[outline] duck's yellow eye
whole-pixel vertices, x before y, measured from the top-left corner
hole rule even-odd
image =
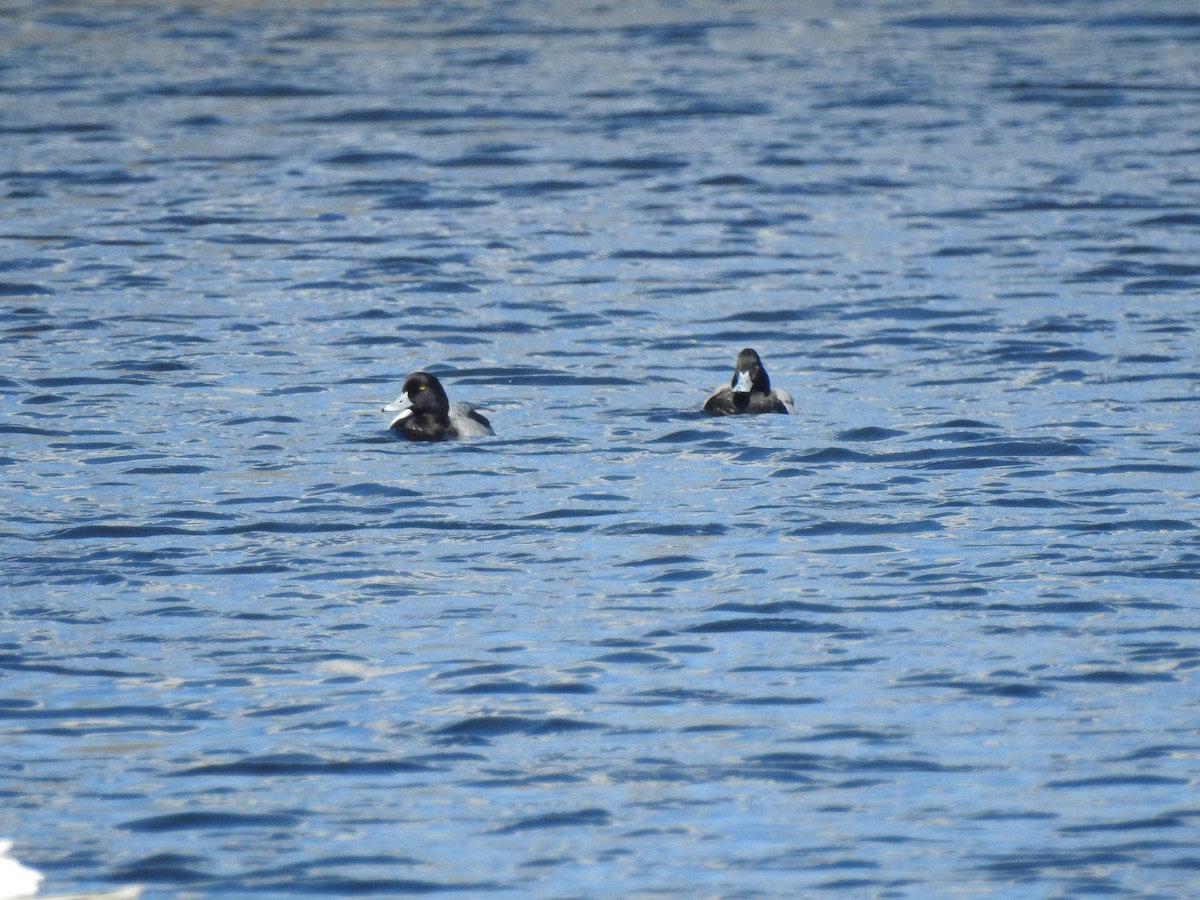
[[[423,391],[426,390],[426,385],[420,385],[418,388],[419,391]]]

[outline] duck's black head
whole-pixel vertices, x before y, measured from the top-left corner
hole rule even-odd
[[[735,365],[735,371],[731,380],[731,387],[735,394],[747,394],[753,392],[769,394],[771,390],[769,377],[759,355],[754,349],[746,348],[739,353]]]
[[[396,413],[389,424],[389,428],[401,431],[405,436],[415,440],[443,440],[450,425],[450,406],[447,394],[437,377],[424,371],[418,371],[409,375],[404,382],[401,393],[396,400],[384,407],[382,411]]]

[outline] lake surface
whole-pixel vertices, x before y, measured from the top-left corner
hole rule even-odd
[[[142,884],[147,898],[451,895],[566,897],[1182,897],[1200,881],[1200,154],[1200,17],[1191,4],[1117,1],[1044,4],[715,2],[173,3],[16,1],[0,12],[0,344],[4,350],[0,506],[0,830],[50,894]],[[483,406],[497,437],[429,446],[396,440],[379,410],[420,367],[439,373],[452,398]],[[708,418],[698,408],[748,345],[799,403],[796,416]]]

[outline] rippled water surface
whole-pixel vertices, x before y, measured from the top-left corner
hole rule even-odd
[[[0,342],[2,346],[0,729],[0,832],[54,893],[143,884],[146,898],[498,892],[518,896],[1187,896],[1200,878],[1200,600],[1200,303],[1200,18],[1189,5],[1112,0],[1053,4],[685,2],[157,4],[17,1],[0,12]],[[488,413],[497,437],[435,446],[397,441],[378,409],[422,366]],[[698,409],[744,345],[758,348],[798,415],[711,419]]]

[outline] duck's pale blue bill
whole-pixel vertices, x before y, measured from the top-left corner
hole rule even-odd
[[[396,400],[383,407],[381,411],[398,413],[389,423],[388,427],[391,428],[412,415],[412,402],[408,396],[407,392],[403,392]]]

